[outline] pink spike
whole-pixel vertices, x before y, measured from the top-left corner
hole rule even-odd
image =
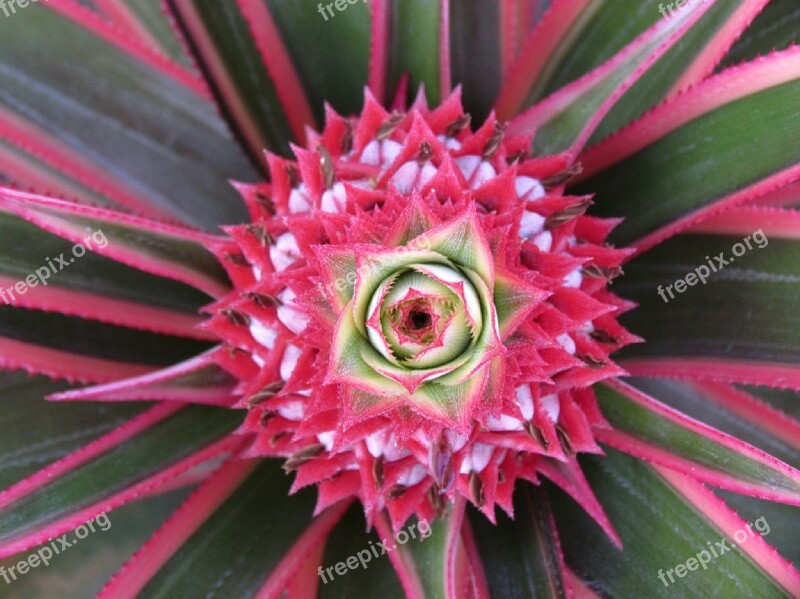
[[[0,493],[0,510],[27,496],[103,454],[119,446],[174,414],[179,410],[179,406],[163,405],[158,405],[139,415],[105,435],[63,458],[55,462]]]
[[[654,466],[655,470],[679,493],[697,509],[708,520],[729,538],[735,538],[735,534],[740,531],[750,531],[746,541],[736,543],[737,549],[745,554],[754,562],[773,580],[782,587],[791,596],[800,596],[800,572],[793,568],[791,563],[780,556],[776,550],[767,543],[761,535],[755,535],[747,522],[739,517],[727,504],[704,485],[688,476],[661,466]]]
[[[216,380],[226,373],[212,361],[210,354],[218,350],[212,349],[205,353],[168,368],[130,379],[116,381],[102,385],[72,390],[53,394],[48,399],[58,401],[92,400],[97,401],[121,401],[152,400],[184,402],[228,407],[237,400],[234,393],[235,379],[225,380],[213,384],[206,381],[193,382],[193,378],[205,370],[210,370]]]
[[[689,431],[761,465],[764,470],[794,483],[795,490],[786,489],[785,480],[781,488],[776,488],[777,484],[768,487],[766,483],[751,482],[725,472],[723,463],[719,469],[711,468],[691,459],[680,456],[625,431],[616,429],[597,429],[594,434],[598,440],[639,458],[689,474],[697,479],[728,490],[761,498],[800,506],[800,471],[790,466],[761,450],[734,437],[687,416],[659,402],[638,390],[618,380],[611,380],[604,383],[638,406],[644,408],[653,415]]]
[[[84,206],[6,188],[0,188],[0,207],[54,234],[65,238],[75,243],[85,243],[86,226],[69,222],[71,217],[93,220],[96,224],[108,223],[114,227],[136,229],[140,233],[169,238],[176,243],[195,244],[198,248],[218,242],[221,238],[212,235],[196,232],[191,229],[164,224],[112,211]],[[124,244],[116,242],[113,236],[105,247],[93,246],[93,251],[132,267],[193,286],[215,297],[225,294],[229,289],[222,282],[197,268],[163,259],[147,253],[147,248],[130,243]]]
[[[132,486],[105,499],[68,516],[47,524],[10,542],[0,546],[0,559],[28,550],[53,538],[69,532],[98,514],[111,511],[163,487],[178,476],[203,463],[238,453],[243,443],[241,437],[231,435],[220,440],[163,470]]]
[[[0,368],[7,370],[23,369],[32,375],[41,374],[54,379],[63,379],[70,382],[91,383],[106,382],[128,377],[137,376],[151,371],[156,366],[147,366],[106,360],[53,349],[7,338],[0,337]]]
[[[758,198],[754,199],[751,203],[758,206],[779,208],[784,207],[789,207],[795,204],[800,198],[800,181],[783,186],[783,187],[772,191]]]
[[[391,109],[400,112],[404,110],[407,104],[408,91],[410,84],[410,78],[407,72],[400,76],[393,100],[391,102]],[[424,93],[424,84],[421,84],[418,93]]]
[[[384,104],[387,86],[387,76],[389,64],[390,40],[389,32],[390,20],[390,8],[388,0],[371,0],[369,4],[371,19],[371,36],[368,87],[379,103]]]
[[[558,91],[513,119],[508,129],[510,133],[519,135],[536,131],[574,102],[600,85],[637,55],[652,45],[653,41],[660,38],[660,42],[647,53],[645,58],[640,59],[636,66],[611,93],[602,102],[591,118],[586,122],[577,138],[572,143],[568,153],[575,159],[597,127],[617,102],[639,79],[644,73],[685,35],[710,8],[711,4],[704,3],[690,6],[669,20],[660,20],[617,54],[602,65]]]
[[[643,358],[624,360],[619,360],[619,364],[633,376],[682,379],[683,380],[702,380],[725,383],[736,383],[767,386],[772,388],[800,390],[800,370],[796,365],[790,364],[769,363],[743,360],[737,360],[670,357],[672,358]]]
[[[503,74],[505,78],[496,105],[496,110],[501,120],[509,120],[518,114],[524,107],[524,103],[532,87],[540,77],[545,67],[551,62],[556,51],[565,38],[568,31],[575,26],[577,20],[586,10],[593,0],[555,0],[536,28],[525,41],[521,47],[518,57]]]
[[[335,525],[340,521],[351,505],[351,501],[342,501],[332,506],[314,520],[308,528],[297,540],[281,561],[271,573],[268,579],[255,595],[253,599],[279,599],[298,571],[305,563],[310,553],[324,545],[328,535]]]
[[[98,599],[112,599],[135,598],[147,583],[168,561],[196,530],[202,526],[252,472],[258,463],[256,460],[246,460],[232,459],[224,464],[183,503],[154,534],[112,578],[98,595]]]
[[[565,581],[574,593],[574,599],[603,599],[600,595],[591,590],[589,586],[569,568],[565,568],[565,574],[566,572]]]
[[[315,122],[311,107],[302,83],[278,28],[267,6],[260,0],[236,0],[244,18],[248,22],[253,39],[261,55],[262,61],[274,85],[295,140],[301,143],[305,143],[305,126]]]
[[[147,197],[143,196],[77,153],[71,148],[34,125],[25,121],[11,111],[0,106],[0,138],[5,139],[23,151],[122,207],[144,216],[164,221],[174,221],[175,217],[162,209],[153,205]],[[62,180],[48,176],[37,169],[29,169],[27,176],[16,170],[21,166],[18,162],[12,171],[15,177],[31,180],[35,190],[41,192],[58,192],[70,197],[81,197],[85,192],[67,187]],[[14,156],[7,156],[3,161],[14,160]],[[89,198],[93,203],[95,198]]]
[[[173,80],[177,83],[203,97],[210,100],[211,95],[202,78],[186,70],[181,66],[160,54],[143,45],[126,31],[103,20],[98,14],[74,0],[59,0],[61,1],[44,4],[50,9],[83,28],[92,34]]]
[[[58,313],[157,333],[206,340],[217,340],[216,336],[196,327],[204,320],[199,316],[130,301],[57,286],[52,283],[47,286],[30,287],[24,296],[18,296],[12,304],[20,307]],[[10,289],[16,284],[17,280],[4,276],[0,276],[0,289]]]
[[[723,384],[694,382],[689,384],[701,395],[723,407],[731,413],[736,415],[800,451],[800,422],[765,402],[751,395],[732,386]]]

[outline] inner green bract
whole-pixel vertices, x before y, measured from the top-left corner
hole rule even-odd
[[[468,278],[456,268],[438,264],[413,264],[394,273],[383,281],[371,298],[368,308],[368,334],[371,344],[387,359],[396,365],[414,369],[434,368],[448,363],[466,351],[476,340],[482,325],[481,305],[477,292]]]

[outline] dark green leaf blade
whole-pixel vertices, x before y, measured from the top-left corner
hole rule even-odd
[[[526,483],[518,486],[515,492],[513,521],[504,513],[499,513],[497,525],[490,524],[484,514],[469,510],[469,519],[477,541],[477,546],[492,597],[525,598],[535,599],[564,598],[568,596],[562,570],[563,566],[560,546],[546,493]]]
[[[756,596],[760,598],[786,598],[786,591],[772,578],[747,557],[736,551],[722,554],[703,570],[696,562],[694,571],[684,570],[684,577],[675,576],[676,564],[684,564],[712,544],[727,537],[705,515],[691,504],[652,469],[642,462],[609,448],[605,457],[587,457],[582,463],[593,490],[597,493],[624,544],[623,552],[618,551],[611,542],[569,498],[559,491],[554,491],[553,503],[568,565],[584,580],[592,581],[592,587],[603,595],[617,597],[646,597],[672,599],[679,597],[729,596]],[[670,583],[667,573],[672,568],[674,583]],[[667,584],[658,577],[660,570]]]
[[[109,432],[142,411],[144,406],[138,403],[112,405],[97,403],[54,404],[45,400],[45,396],[66,389],[67,384],[54,382],[42,377],[33,377],[23,371],[0,373],[0,408],[4,416],[0,419],[0,490],[5,488]]]
[[[5,544],[16,541],[123,491],[208,446],[229,434],[241,423],[242,416],[235,411],[199,406],[189,406],[181,409],[131,438],[57,478],[48,484],[24,494],[0,511],[0,543]]]
[[[17,12],[13,23],[1,22],[4,50],[0,55],[0,104],[69,146],[71,150],[104,169],[120,181],[150,199],[155,206],[165,209],[188,223],[212,229],[220,223],[240,221],[246,216],[241,200],[228,183],[228,179],[254,180],[256,175],[232,140],[208,99],[118,48],[104,41],[40,3]]]
[[[217,508],[155,574],[141,592],[141,596],[155,598],[204,596],[211,589],[220,596],[232,599],[253,597],[296,540],[311,524],[315,496],[310,489],[288,497],[290,480],[282,470],[278,460],[261,460],[247,477]]]

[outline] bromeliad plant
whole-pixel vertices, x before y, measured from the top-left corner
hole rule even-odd
[[[0,285],[12,300],[0,310],[0,365],[5,368],[0,433],[0,545],[10,596],[193,597],[387,597],[438,598],[800,596],[797,536],[800,477],[798,298],[800,55],[792,44],[800,25],[790,0],[712,0],[676,6],[638,0],[407,0],[320,4],[297,0],[56,1],[19,10],[0,25],[4,42],[0,65],[0,225],[3,240]],[[68,590],[47,571],[20,577],[20,557],[106,510],[116,525],[117,544],[95,536],[80,551],[111,556]],[[109,241],[44,281],[30,274],[98,230]],[[684,566],[715,542],[732,537],[737,547],[698,569]],[[730,256],[726,268],[689,287],[687,275],[711,256]],[[392,543],[407,526],[425,521],[433,526],[420,542]],[[757,233],[765,242],[745,255],[730,248]],[[147,518],[132,513],[135,499],[147,504]]]

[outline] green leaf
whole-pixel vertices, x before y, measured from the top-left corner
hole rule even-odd
[[[771,0],[764,9],[745,31],[720,64],[717,70],[721,70],[740,63],[752,60],[759,56],[764,56],[776,50],[783,50],[800,41],[800,7],[795,0]]]
[[[112,511],[107,514],[110,526],[107,530],[97,527],[94,533],[53,558],[46,568],[41,564],[6,587],[4,580],[3,599],[29,599],[33,597],[57,597],[61,599],[85,599],[98,593],[108,581],[182,502],[188,493],[185,488],[167,494],[148,498]],[[8,569],[19,562],[23,555],[0,561],[0,565]],[[33,548],[27,555],[35,554],[39,548]]]
[[[659,406],[647,398],[638,398],[629,387],[620,385],[612,387],[602,384],[595,387],[602,413],[612,426],[612,432],[598,431],[599,439],[619,449],[685,473],[695,473],[696,478],[743,493],[764,496],[800,505],[800,477],[784,464],[779,463],[755,452],[741,440],[726,438],[717,431],[700,428],[681,416],[658,410]]]
[[[190,339],[168,336],[86,320],[82,318],[0,305],[0,337],[11,339],[61,351],[113,361],[157,366],[170,365],[203,352],[210,347],[209,343]]]
[[[472,509],[468,512],[483,567],[492,597],[541,599],[567,597],[560,560],[561,551],[548,500],[545,493],[529,484],[519,485],[515,492],[513,521],[503,512],[499,513],[496,526],[490,523],[484,514]]]
[[[776,548],[782,557],[796,564],[800,563],[800,545],[797,541],[798,535],[798,522],[800,522],[800,507],[750,497],[723,490],[715,490],[741,517],[751,522],[763,517],[769,525],[770,530],[767,538],[770,545]]]
[[[625,266],[625,275],[615,282],[615,292],[628,299],[638,303],[639,307],[623,316],[620,321],[633,332],[645,338],[646,343],[630,346],[617,354],[617,358],[665,358],[669,357],[746,360],[758,364],[797,364],[800,360],[800,344],[796,332],[800,327],[800,254],[797,241],[773,238],[762,249],[755,245],[740,257],[732,257],[732,246],[743,241],[739,236],[685,234],[669,240],[645,253]],[[673,284],[701,266],[718,265],[716,258],[721,252],[723,260],[736,260],[717,272],[710,272],[704,285],[697,279],[694,286],[684,288],[684,293],[677,293]],[[659,285],[667,302],[659,294]],[[676,187],[681,180],[677,178],[673,182]]]
[[[242,417],[238,412],[202,406],[188,406],[107,452],[102,454],[43,487],[21,498],[0,512],[0,544],[9,541],[101,501],[162,470],[228,434],[241,423]]]
[[[625,94],[616,104],[595,131],[589,143],[595,143],[634,120],[662,101],[702,51],[707,50],[709,43],[719,44],[715,37],[737,10],[741,8],[744,0],[718,0],[683,37],[681,41],[653,65]]]
[[[237,134],[245,143],[255,164],[264,165],[263,158],[258,155],[264,148],[284,154],[289,154],[289,143],[292,139],[292,132],[275,85],[268,75],[248,24],[236,3],[214,2],[205,2],[194,0],[169,0],[169,5],[187,31],[187,36],[192,42],[194,51],[199,62],[205,65],[206,78],[215,89],[236,129]],[[220,65],[220,70],[210,67],[218,61]]]
[[[336,3],[332,8],[334,17],[329,17],[329,11],[324,10],[327,20],[318,9],[320,3],[315,0],[264,0],[270,9],[308,95],[318,123],[324,123],[324,103],[327,102],[342,114],[349,115],[360,111],[363,98],[363,90],[367,82],[370,51],[370,10],[367,1],[347,2],[343,11],[338,11]],[[323,8],[330,3],[322,2]]]
[[[111,431],[144,410],[144,405],[139,403],[112,404],[98,403],[55,403],[45,401],[44,396],[69,388],[66,384],[54,382],[42,377],[32,377],[25,372],[0,372],[0,406],[3,416],[0,420],[0,490],[5,488]]]
[[[55,197],[61,197],[86,204],[119,209],[124,208],[121,204],[102,194],[96,190],[70,176],[38,157],[0,137],[0,163],[0,185],[22,189],[33,189],[46,192]]]
[[[535,134],[533,145],[535,153],[546,154],[579,150],[586,142],[601,118],[612,108],[618,94],[623,93],[639,80],[647,68],[677,44],[696,21],[709,8],[701,4],[688,4],[670,19],[657,23],[649,31],[617,54],[602,66],[577,82],[575,86],[561,90],[512,120],[512,130],[519,133],[529,132]]]
[[[255,180],[256,174],[233,142],[223,122],[218,118],[215,107],[205,98],[136,58],[104,41],[40,3],[17,12],[12,23],[2,23],[4,50],[0,55],[0,104],[46,132],[129,187],[150,199],[153,203],[192,224],[210,228],[222,223],[239,222],[245,218],[245,211],[238,195],[228,183],[228,179]]]
[[[795,467],[800,467],[800,452],[796,449],[743,416],[737,414],[715,402],[710,401],[690,385],[677,381],[636,378],[627,381],[674,408],[751,444]],[[800,513],[799,507],[754,498],[723,490],[716,490],[718,494],[743,517],[751,521],[763,516],[772,528],[767,539],[785,558],[800,564],[800,546],[797,542],[797,524]],[[775,407],[800,407],[796,392],[784,391],[774,391],[775,395],[785,397],[787,405]],[[748,393],[755,394],[753,388],[748,388]],[[769,393],[773,391],[764,389]]]
[[[407,101],[413,100],[420,85],[424,85],[428,102],[434,106],[442,102],[441,92],[443,83],[440,57],[445,50],[441,47],[441,2],[437,0],[396,0],[390,4],[392,22],[391,79],[396,85],[400,77],[407,73],[410,77]],[[390,91],[389,97],[394,97],[394,91]]]
[[[773,579],[739,551],[729,551],[715,559],[707,568],[687,572],[683,578],[674,577],[675,583],[669,584],[666,571],[708,549],[708,544],[720,541],[725,535],[711,521],[645,463],[609,448],[605,457],[586,456],[581,462],[593,491],[597,494],[615,528],[622,538],[624,549],[620,551],[576,504],[564,493],[551,487],[557,523],[568,564],[583,579],[591,582],[592,588],[603,596],[620,597],[640,597],[672,599],[676,597],[734,597],[785,598],[786,594]],[[664,571],[668,586],[664,585],[658,576],[660,570]]]
[[[314,503],[314,494],[310,489],[288,497],[290,480],[281,469],[279,460],[263,460],[211,516],[189,538],[148,583],[141,593],[143,597],[156,598],[205,596],[212,590],[218,596],[232,599],[252,597],[293,544],[310,524]]]
[[[450,28],[451,40],[450,45],[453,82],[462,86],[464,108],[478,122],[482,122],[492,109],[502,81],[502,71],[496,67],[500,62],[500,36],[510,32],[501,32],[499,3],[482,0],[458,0],[450,3]]]
[[[796,420],[800,420],[800,395],[797,391],[786,389],[777,389],[761,386],[742,385],[742,389],[771,405]]]
[[[137,24],[145,30],[150,37],[150,42],[154,44],[156,48],[169,57],[185,66],[190,67],[192,63],[178,37],[164,12],[162,0],[119,0],[136,20]]]
[[[366,528],[362,507],[358,505],[354,505],[330,535],[327,541],[322,564],[325,575],[319,587],[319,599],[357,599],[377,597],[384,599],[405,599],[405,595],[388,556],[380,555],[376,558],[370,549],[382,541],[374,532],[368,533],[361,532]],[[340,562],[345,563],[348,558],[365,550],[371,554],[367,567],[358,567],[354,569],[348,569],[344,575],[336,575],[335,566]],[[325,573],[328,568],[335,568],[329,572]],[[327,574],[333,574],[332,580]]]
[[[791,465],[796,468],[800,468],[800,451],[742,415],[735,413],[723,406],[706,398],[702,392],[683,382],[670,380],[636,378],[625,381],[675,409],[750,444]],[[792,398],[796,403],[796,397]]]
[[[149,274],[104,257],[94,251],[87,253],[51,278],[47,284],[95,295],[100,295],[192,314],[196,314],[198,309],[210,301],[207,295],[179,282]],[[73,244],[15,216],[0,211],[0,237],[4,242],[4,248],[0,256],[0,275],[17,280],[23,280],[37,269],[46,266],[50,260],[60,255],[71,256]]]
[[[651,3],[638,0],[616,0],[612,2],[604,0],[594,0],[574,23],[567,35],[563,36],[542,76],[531,90],[524,106],[530,106],[547,96],[598,67],[621,50],[661,18],[656,6]]]
[[[611,242],[618,244],[627,244],[694,211],[709,205],[798,163],[800,159],[800,146],[797,142],[800,133],[800,80],[794,80],[749,95],[706,112],[570,190],[575,193],[595,193],[595,213],[602,216],[624,216],[625,220],[611,234]]]
[[[420,543],[409,543],[402,548],[412,559],[423,588],[425,599],[446,599],[446,578],[447,538],[451,528],[453,517],[444,519],[440,518],[429,525],[431,531],[430,536]]]
[[[216,257],[206,246],[219,241],[218,237],[199,235],[189,229],[165,226],[153,221],[131,217],[123,213],[94,209],[52,199],[42,196],[0,189],[0,209],[13,213],[51,232],[83,246],[83,255],[89,249],[145,271],[192,285],[214,297],[227,293],[230,287],[228,276]],[[83,256],[73,251],[74,257],[66,256],[70,264]],[[59,272],[65,268],[61,263]]]

